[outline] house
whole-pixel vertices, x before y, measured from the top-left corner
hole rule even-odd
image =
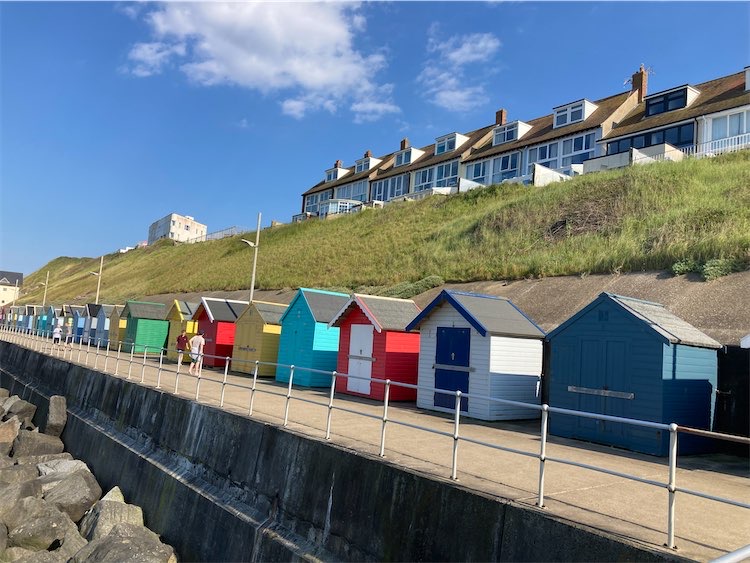
[[[160,354],[166,343],[169,327],[169,323],[164,318],[166,311],[165,305],[161,303],[143,302],[130,300],[126,302],[119,317],[126,320],[125,334],[120,333],[120,337],[123,341],[122,350],[126,352]],[[110,331],[112,326],[110,323]]]
[[[189,302],[175,299],[166,316],[169,326],[168,341],[166,358],[172,361],[177,361],[176,340],[181,331],[185,329],[187,338],[191,338],[198,332],[197,321],[192,319],[199,307],[199,302]]]
[[[487,398],[503,399],[532,404],[540,404],[539,394],[542,369],[544,332],[508,299],[478,294],[444,290],[405,328],[410,331],[419,328],[421,333],[418,378],[420,388],[417,397],[417,407],[444,412],[455,412],[456,401],[455,390],[471,395],[460,399],[460,411],[471,417],[486,420],[532,419],[540,417],[538,410],[491,401]],[[445,389],[450,393],[442,393],[431,389]]]
[[[350,295],[341,293],[304,288],[300,288],[288,307],[280,319],[282,330],[279,344],[278,357],[279,365],[276,370],[276,380],[287,383],[290,378],[290,368],[285,366],[294,365],[295,369],[293,383],[303,386],[314,387],[327,386],[331,385],[331,374],[312,372],[305,368],[328,372],[336,371],[340,328],[328,326],[330,322],[348,300]]]
[[[702,429],[711,429],[717,378],[717,351],[721,345],[669,311],[661,304],[603,292],[596,299],[548,334],[550,355],[549,406],[668,424],[672,423]],[[559,436],[587,440],[655,455],[668,455],[669,432],[627,424],[551,413],[550,418],[550,433]],[[678,441],[680,453],[699,452],[705,443],[682,434]]]
[[[97,340],[98,345],[109,348],[110,344],[109,340],[110,336],[110,322],[112,313],[115,307],[114,305],[100,304],[96,316],[96,331],[95,335]]]
[[[248,301],[242,301],[203,297],[193,318],[198,324],[198,328],[205,331],[205,340],[203,366],[224,367],[226,363],[226,357],[231,357],[235,336],[235,323],[237,319],[248,305]]]
[[[328,325],[340,328],[338,357],[336,371],[341,374],[347,374],[351,377],[337,377],[335,391],[380,400],[384,398],[385,386],[382,382],[388,379],[394,382],[416,385],[420,336],[418,332],[406,332],[405,328],[421,310],[412,300],[353,294]],[[416,389],[392,385],[389,391],[389,400],[400,401],[416,401]]]
[[[275,364],[277,360],[281,329],[281,318],[288,305],[254,300],[249,305],[236,320],[235,339],[232,351],[232,370],[253,375],[256,361],[264,363],[258,365],[258,375],[265,377],[274,377],[276,370]]]
[[[142,243],[142,246],[150,245],[160,239],[167,238],[180,242],[197,242],[206,240],[207,226],[196,221],[193,217],[180,215],[175,213],[172,213],[156,221],[150,225],[148,239],[147,243]],[[141,243],[137,246],[141,248]]]
[[[703,157],[742,149],[750,147],[750,67],[746,67],[744,71],[693,85],[686,84],[641,97],[637,105],[597,142],[601,145],[600,156],[583,163],[585,173],[662,160],[680,160],[685,156]]]
[[[11,304],[15,304],[16,299],[18,299],[20,289],[23,285],[23,274],[18,272],[0,271],[0,306]]]

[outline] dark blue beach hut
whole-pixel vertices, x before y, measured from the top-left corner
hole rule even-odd
[[[629,418],[709,429],[713,420],[714,396],[717,380],[717,351],[721,345],[669,311],[660,304],[603,292],[595,300],[547,335],[550,351],[549,402],[552,406]],[[550,417],[550,432],[554,435],[587,440],[655,455],[668,455],[669,432],[626,424],[570,416],[553,413]],[[696,453],[705,449],[709,442],[681,434],[678,441],[680,454]]]
[[[299,288],[298,292],[280,319],[282,328],[278,352],[278,363],[292,365],[296,367],[330,371],[336,370],[337,364],[340,328],[327,326],[349,300],[348,294],[303,288]],[[332,383],[330,374],[311,372],[303,369],[295,370],[293,383],[311,387],[328,386]],[[278,366],[276,372],[276,381],[288,382],[290,377],[290,368]]]

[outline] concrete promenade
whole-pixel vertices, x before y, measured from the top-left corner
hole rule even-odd
[[[531,454],[527,456],[460,441],[457,460],[457,485],[610,533],[631,542],[666,551],[668,494],[664,486],[659,487],[548,460],[546,465],[544,509],[537,508],[539,477],[540,421],[486,423],[462,418],[459,435]],[[454,417],[420,409],[413,404],[390,403],[387,419],[420,426],[449,434],[441,435],[389,421],[386,432],[385,461],[439,479],[450,480],[452,464]],[[675,556],[707,561],[750,543],[750,510],[678,492],[676,499]],[[721,455],[680,457],[676,481],[678,487],[750,504],[750,470],[747,459]],[[664,483],[668,480],[668,460],[597,445],[549,436],[546,457],[570,460]],[[380,455],[383,404],[337,393],[331,420],[331,441],[343,447],[375,457]],[[224,410],[248,417],[252,378],[230,372],[223,386],[224,370],[204,369],[200,381],[199,402],[219,406],[224,394]],[[288,411],[288,430],[324,441],[328,411],[329,389],[294,388]],[[130,381],[175,393],[177,364],[165,361],[160,371],[158,359],[135,357],[130,367],[128,355],[122,354],[117,366],[118,377],[130,377]],[[285,417],[287,386],[259,377],[251,417],[269,424],[282,425]],[[114,375],[116,358],[77,346],[51,350],[52,355]],[[176,394],[195,400],[199,380],[188,375],[186,364],[180,370]],[[22,341],[6,332],[0,332],[1,338],[50,354],[50,340],[27,337]]]

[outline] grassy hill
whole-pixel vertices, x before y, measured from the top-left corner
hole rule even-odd
[[[578,177],[570,181],[541,188],[501,185],[446,197],[436,196],[417,202],[404,202],[327,221],[310,221],[261,231],[257,273],[258,288],[324,287],[393,294],[414,293],[442,281],[457,282],[671,269],[677,262],[683,271],[705,269],[710,275],[746,269],[750,263],[750,150],[711,159],[661,163]],[[100,301],[111,303],[153,294],[245,289],[249,287],[253,251],[238,239],[255,237],[249,234],[192,245],[176,245],[167,239],[147,248],[105,256]],[[41,303],[46,271],[51,272],[47,302],[93,302],[97,279],[88,272],[98,270],[99,258],[62,258],[51,262],[25,279],[22,303]]]

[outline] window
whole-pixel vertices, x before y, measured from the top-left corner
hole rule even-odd
[[[326,182],[330,182],[335,180],[336,178],[336,170],[331,170],[326,173]]]
[[[684,108],[687,104],[687,88],[682,88],[682,89],[646,100],[646,116],[651,116],[677,109]]]
[[[554,126],[558,127],[584,120],[584,104],[581,102],[568,107],[555,110],[555,119]]]
[[[370,162],[369,157],[368,159],[364,159],[356,162],[355,173],[359,173],[368,170],[370,167]]]
[[[418,192],[432,187],[434,167],[421,170],[417,171],[414,176],[414,192]]]
[[[318,210],[319,194],[307,195],[305,201],[305,212],[312,213],[317,213]]]
[[[485,184],[486,182],[486,177],[487,161],[477,163],[468,165],[467,170],[467,179],[480,183]]]
[[[512,141],[518,139],[518,125],[519,124],[515,123],[511,125],[496,129],[494,134],[493,141],[493,145],[497,145]]]
[[[607,154],[610,155],[627,151],[632,147],[637,149],[665,143],[681,148],[692,145],[694,141],[694,129],[692,123],[688,123],[651,132],[611,142],[607,144]]]
[[[171,225],[174,226],[175,226],[176,222],[175,220],[171,220]]]
[[[190,226],[186,224],[185,227],[185,231],[190,231]]]
[[[395,167],[401,166],[407,164],[411,163],[411,148],[401,152],[396,155],[395,163]]]
[[[496,184],[508,179],[513,178],[519,175],[519,153],[516,152],[509,155],[506,155],[493,159],[492,164],[492,184]]]
[[[589,133],[584,135],[580,135],[563,141],[562,154],[562,167],[567,167],[573,164],[579,164],[593,157],[595,145],[595,133]]]
[[[455,150],[456,144],[456,136],[454,135],[449,136],[437,139],[436,143],[435,154],[438,155],[447,152]]]
[[[536,163],[553,169],[558,167],[557,161],[558,149],[558,143],[554,142],[547,145],[543,145],[529,150],[528,174],[532,174],[533,169],[532,163]]]
[[[442,164],[441,164],[436,167],[436,187],[453,187],[458,185],[458,161],[454,161]]]
[[[409,174],[403,174],[395,177],[373,182],[372,187],[372,199],[376,201],[387,201],[391,199],[408,193],[409,189]]]
[[[336,199],[347,199],[361,201],[366,201],[368,180],[362,180],[352,184],[348,184],[336,189]]]
[[[738,112],[732,114],[712,119],[712,129],[711,140],[719,140],[744,134],[750,132],[750,112]]]

